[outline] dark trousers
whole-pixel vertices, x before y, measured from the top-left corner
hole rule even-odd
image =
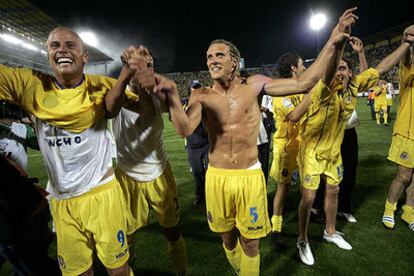
[[[371,116],[372,120],[376,120],[376,116],[374,104],[374,100],[369,100],[369,103],[371,112]]]
[[[358,149],[357,134],[355,128],[345,130],[344,140],[341,145],[341,152],[343,164],[343,179],[339,185],[340,189],[338,197],[338,212],[351,213],[352,211],[352,199],[355,186],[356,182],[356,178],[358,158]],[[325,189],[325,184],[322,180],[317,192],[313,208],[320,210],[324,209],[323,208]]]
[[[208,144],[203,147],[199,148],[192,148],[188,147],[186,148],[188,155],[189,162],[191,167],[194,180],[195,180],[196,186],[195,194],[197,199],[203,202],[205,201],[205,176],[208,165],[208,158],[209,146]]]
[[[50,212],[48,207],[45,207],[41,212],[36,215],[31,217],[26,221],[18,226],[16,233],[16,238],[11,242],[0,244],[0,260],[4,261],[5,260],[9,261],[13,267],[13,275],[48,275],[52,276],[57,275],[61,275],[57,261],[50,258],[48,254],[49,245],[52,238],[52,233],[48,227],[48,223],[50,219]]]
[[[357,134],[355,128],[346,129],[343,141],[341,147],[341,153],[343,162],[344,174],[342,182],[340,184],[340,188],[338,202],[338,212],[352,213],[352,199],[355,186],[356,182],[356,178],[358,159],[358,143]]]
[[[266,183],[267,183],[268,179],[269,169],[269,158],[270,146],[270,142],[258,145],[258,158],[261,164],[262,171],[263,171]]]

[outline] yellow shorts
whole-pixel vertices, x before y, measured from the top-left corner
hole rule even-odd
[[[394,136],[393,134],[391,145],[389,150],[388,159],[393,162],[399,165],[409,168],[414,168],[414,140],[410,139],[407,138],[397,134],[395,134]]]
[[[390,98],[388,99],[387,100],[387,106],[392,106],[393,104],[393,100],[394,99]]]
[[[257,239],[266,236],[271,230],[267,206],[267,196],[265,180],[261,169],[248,170],[244,169],[236,170],[215,168],[209,165],[206,175],[206,203],[208,223],[212,231],[220,233],[231,231],[236,226],[243,237],[251,239]]]
[[[145,182],[140,182],[133,179],[126,175],[121,169],[117,168],[115,170],[116,176],[121,185],[126,204],[127,230],[128,235],[132,234],[141,227],[147,225],[150,208],[151,206],[155,211],[160,225],[165,228],[169,228],[177,225],[179,220],[179,208],[176,183],[169,162],[167,165],[162,175],[151,181]]]
[[[63,275],[78,275],[86,271],[92,266],[94,246],[96,249],[97,255],[106,268],[113,269],[120,267],[128,261],[129,256],[128,245],[126,235],[126,222],[124,214],[124,203],[122,197],[122,191],[115,177],[109,182],[97,187],[82,195],[75,197],[61,200],[51,199],[51,209],[56,230],[57,238],[58,259]]]
[[[279,183],[290,183],[292,178],[292,175],[295,169],[297,169],[297,155],[298,151],[292,151],[292,152],[281,154],[278,153],[274,154],[274,156],[271,167],[269,175],[273,178]]]
[[[321,176],[326,177],[326,184],[336,186],[342,181],[343,175],[343,170],[342,159],[340,155],[330,160],[312,155],[300,155],[303,157],[298,158],[298,162],[299,172],[301,180],[302,186],[307,189],[316,190],[318,189],[320,182]]]
[[[375,112],[380,112],[382,110],[386,112],[387,110],[387,103],[385,102],[386,103],[375,104],[374,106]]]

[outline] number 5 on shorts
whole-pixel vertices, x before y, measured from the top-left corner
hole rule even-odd
[[[254,217],[253,218],[251,221],[251,223],[253,223],[257,222],[258,218],[257,207],[252,207],[248,210],[250,210],[250,216]]]

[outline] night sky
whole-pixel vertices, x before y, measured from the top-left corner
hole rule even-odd
[[[151,48],[157,58],[156,67],[159,72],[194,71],[205,70],[205,52],[210,42],[217,38],[224,38],[235,43],[245,59],[246,67],[253,67],[275,62],[279,55],[288,51],[300,53],[305,59],[316,56],[316,33],[308,28],[310,12],[324,11],[328,16],[328,24],[320,33],[320,41],[325,42],[330,30],[336,23],[339,16],[347,7],[358,6],[357,15],[361,18],[353,30],[353,34],[362,38],[392,27],[414,20],[414,1],[376,1],[372,0],[356,1],[301,1],[297,0],[269,1],[246,0],[232,1],[113,1],[112,5],[105,1],[29,0],[61,24],[69,26],[77,30],[83,29],[92,30],[97,34],[100,41],[99,49],[116,60],[122,49],[132,44],[143,44]]]

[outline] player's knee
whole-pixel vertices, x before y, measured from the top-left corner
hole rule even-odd
[[[338,185],[326,185],[326,193],[330,195],[335,196],[339,194],[339,189],[340,189]]]
[[[82,276],[93,276],[94,274],[92,265],[89,269],[81,274],[79,275]]]
[[[257,239],[249,239],[242,237],[241,238],[241,244],[244,252],[247,256],[252,257],[257,256],[259,253],[259,240]]]
[[[304,189],[303,188],[301,203],[302,205],[308,207],[309,209],[312,205],[316,197],[316,190]]]
[[[125,263],[125,264],[118,268],[112,269],[107,268],[108,275],[113,276],[129,276],[130,274],[130,268],[128,264],[129,263]]]
[[[396,179],[397,181],[406,186],[408,186],[410,184],[412,176],[411,172],[399,171],[397,174]]]
[[[221,233],[221,237],[224,244],[227,249],[231,250],[235,248],[237,244],[238,241],[238,237],[235,231],[229,231],[231,232]]]

